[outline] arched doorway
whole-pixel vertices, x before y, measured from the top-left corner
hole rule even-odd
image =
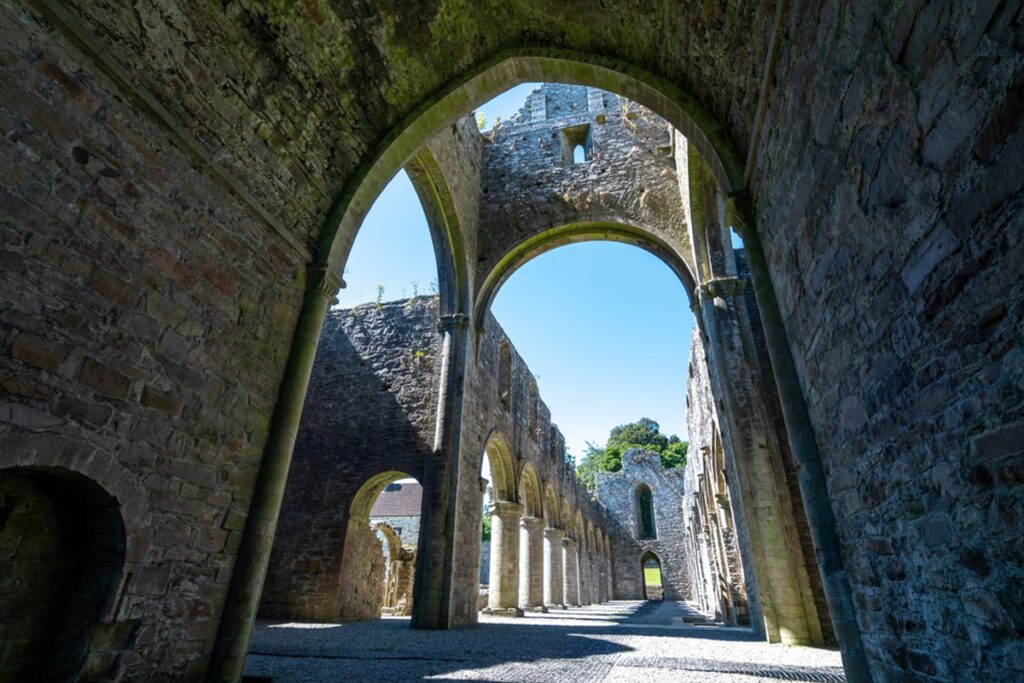
[[[379,618],[385,611],[397,615],[411,615],[413,599],[412,591],[422,503],[422,488],[418,481],[402,472],[390,471],[371,476],[358,491],[352,503],[342,552],[339,618],[344,621],[359,621]]]
[[[647,552],[642,557],[640,562],[644,589],[644,596],[646,600],[663,600],[662,571],[660,559],[652,552]]]
[[[0,661],[0,680],[76,680],[101,676],[114,660],[103,652],[89,652],[90,642],[101,623],[110,622],[125,560],[125,531],[118,501],[92,480],[63,468],[13,468],[0,471],[0,576],[8,590],[0,590],[0,641],[6,644],[7,654]]]

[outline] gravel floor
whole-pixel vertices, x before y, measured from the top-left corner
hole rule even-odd
[[[292,683],[319,681],[417,681],[421,680],[625,682],[630,681],[687,683],[722,681],[749,683],[776,681],[845,682],[838,650],[771,645],[755,640],[748,629],[684,624],[693,612],[679,603],[616,602],[513,619],[482,616],[479,627],[447,631],[410,630],[408,618],[386,618],[373,622],[338,624],[258,623],[244,673],[253,681]]]

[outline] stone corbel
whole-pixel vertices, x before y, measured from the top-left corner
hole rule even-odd
[[[733,277],[724,277],[710,280],[700,285],[699,290],[701,300],[708,299],[717,298],[738,297],[742,294],[746,285],[746,280],[741,278]]]

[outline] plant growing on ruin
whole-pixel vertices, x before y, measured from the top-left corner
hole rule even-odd
[[[620,425],[612,429],[604,447],[600,447],[591,442],[587,442],[587,449],[583,459],[577,468],[577,477],[589,490],[593,491],[597,472],[613,472],[620,471],[622,467],[622,454],[632,448],[638,448],[659,453],[662,467],[669,468],[685,466],[688,443],[680,440],[676,435],[667,436],[661,432],[659,424],[649,418],[642,418],[636,422]]]
[[[385,287],[381,284],[377,284],[377,294],[375,302],[375,306],[377,310],[381,310]]]

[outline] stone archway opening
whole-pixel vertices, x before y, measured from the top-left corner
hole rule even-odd
[[[342,621],[362,621],[379,618],[383,615],[396,616],[410,616],[413,608],[413,589],[423,496],[423,489],[418,481],[404,472],[390,471],[374,475],[361,486],[352,503],[342,551],[341,568],[341,589],[338,618]]]
[[[657,555],[652,552],[647,552],[642,557],[640,562],[643,578],[644,598],[647,600],[663,600],[662,567],[661,562]]]
[[[0,553],[3,557],[2,578],[6,589],[0,592],[0,642],[6,643],[8,654],[0,659],[0,680],[96,680],[115,663],[117,648],[132,637],[138,622],[113,623],[117,593],[121,587],[126,548],[125,529],[118,501],[92,480],[63,468],[15,468],[0,470]]]

